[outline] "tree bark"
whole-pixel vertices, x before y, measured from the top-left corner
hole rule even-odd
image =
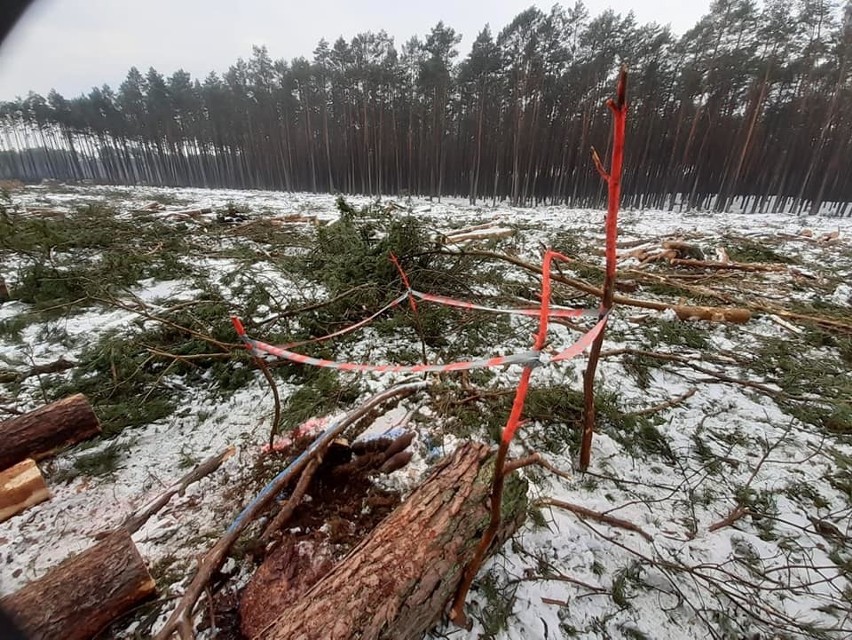
[[[101,432],[99,423],[86,397],[81,394],[77,394],[0,423],[0,468],[8,467],[30,457],[38,460],[52,455],[57,449],[97,435]]]
[[[484,443],[467,443],[439,464],[417,490],[338,564],[311,586],[297,580],[270,587],[266,604],[274,613],[268,626],[253,637],[265,640],[297,639],[302,640],[405,640],[419,638],[440,620],[457,589],[464,568],[472,557],[490,514],[488,505],[495,460],[492,450]],[[526,510],[526,484],[516,476],[507,478],[503,506],[503,520],[492,550],[497,549],[522,523]],[[302,593],[289,593],[291,586]]]
[[[107,539],[57,566],[43,577],[30,583],[17,592],[0,600],[3,610],[9,613],[25,635],[35,640],[86,640],[94,636],[140,601],[155,593],[155,584],[127,531],[117,531]]]
[[[34,460],[27,459],[0,473],[0,523],[5,521],[30,507],[49,499],[50,493]]]

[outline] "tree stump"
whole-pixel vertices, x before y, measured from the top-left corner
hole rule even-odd
[[[479,443],[467,443],[439,464],[418,489],[383,521],[341,561],[309,588],[299,581],[284,581],[283,592],[271,593],[266,603],[273,611],[269,624],[254,637],[265,640],[405,640],[419,638],[440,620],[457,589],[465,566],[470,560],[489,521],[489,498],[495,457],[489,446]],[[515,475],[507,479],[503,508],[504,520],[493,549],[502,544],[522,524],[526,511],[526,483]],[[287,593],[289,584],[303,591],[291,603]]]
[[[28,458],[38,460],[52,455],[57,449],[97,435],[101,432],[99,423],[86,397],[81,394],[77,394],[0,423],[0,468],[6,468]]]
[[[89,640],[139,602],[155,593],[155,584],[127,531],[119,530],[91,548],[65,561],[43,577],[30,583],[17,592],[0,600],[0,607],[10,615],[24,634],[33,640]]]
[[[40,503],[50,498],[50,493],[34,460],[27,459],[0,473],[0,522],[3,522],[30,507]]]

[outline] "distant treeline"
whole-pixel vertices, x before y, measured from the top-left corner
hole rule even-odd
[[[458,62],[459,34],[442,23],[398,48],[386,32],[359,34],[350,41],[320,42],[310,59],[272,60],[265,47],[255,47],[249,61],[240,59],[222,75],[211,73],[202,82],[179,70],[167,78],[152,68],[144,75],[134,67],[116,91],[105,85],[72,100],[53,92],[0,104],[0,176],[25,179],[91,180],[110,183],[324,191],[372,194],[463,195],[472,199],[507,199],[515,204],[597,205],[605,193],[588,155],[592,146],[607,155],[611,120],[603,103],[614,90],[614,76],[621,62],[629,66],[629,134],[624,187],[627,206],[728,209],[735,198],[749,210],[818,211],[823,202],[852,202],[852,0],[842,6],[830,0],[715,0],[706,16],[680,38],[656,24],[638,25],[633,16],[608,11],[592,18],[580,1],[569,10],[557,5],[548,13],[530,7],[494,36],[487,26],[476,37],[469,55]]]

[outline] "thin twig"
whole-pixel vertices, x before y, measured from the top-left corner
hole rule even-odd
[[[561,508],[571,512],[582,518],[586,518],[612,526],[632,531],[642,535],[647,541],[652,542],[653,537],[637,525],[626,520],[600,513],[579,505],[549,498],[544,498],[536,501],[536,506],[548,506]]]
[[[638,417],[651,415],[672,407],[676,406],[693,396],[697,392],[697,388],[694,387],[683,394],[669,400],[647,408],[623,414],[628,417]]]
[[[374,285],[367,283],[352,288],[330,299],[308,305],[294,309],[288,309],[263,320],[258,323],[259,327],[286,318],[322,308],[333,304],[348,297],[358,291],[368,288],[372,288]]]
[[[543,468],[560,477],[567,479],[571,479],[574,477],[569,473],[559,469],[542,457],[540,453],[535,453],[530,455],[507,462],[504,467],[504,476],[525,467],[535,465]]]
[[[138,531],[147,521],[151,517],[169,502],[174,495],[181,494],[192,484],[213,473],[227,460],[235,454],[236,450],[234,446],[230,446],[220,453],[206,460],[198,465],[174,484],[165,492],[126,518],[121,526],[132,533]]]
[[[280,397],[278,388],[265,361],[260,356],[254,356],[255,362],[269,385],[273,395],[274,405],[274,413],[268,441],[270,451],[274,450],[274,441],[280,423],[281,407]]]

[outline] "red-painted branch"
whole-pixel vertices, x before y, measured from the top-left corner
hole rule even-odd
[[[626,101],[627,71],[623,65],[619,75],[615,99],[606,102],[613,115],[613,146],[611,166],[608,173],[604,170],[596,153],[592,155],[597,168],[608,184],[608,207],[606,219],[606,266],[602,300],[600,310],[602,317],[612,308],[615,289],[616,265],[617,221],[620,203],[627,113],[629,108]],[[605,333],[605,326],[593,343],[584,377],[584,420],[579,463],[582,470],[587,469],[590,462],[592,441],[595,423],[594,380]]]

